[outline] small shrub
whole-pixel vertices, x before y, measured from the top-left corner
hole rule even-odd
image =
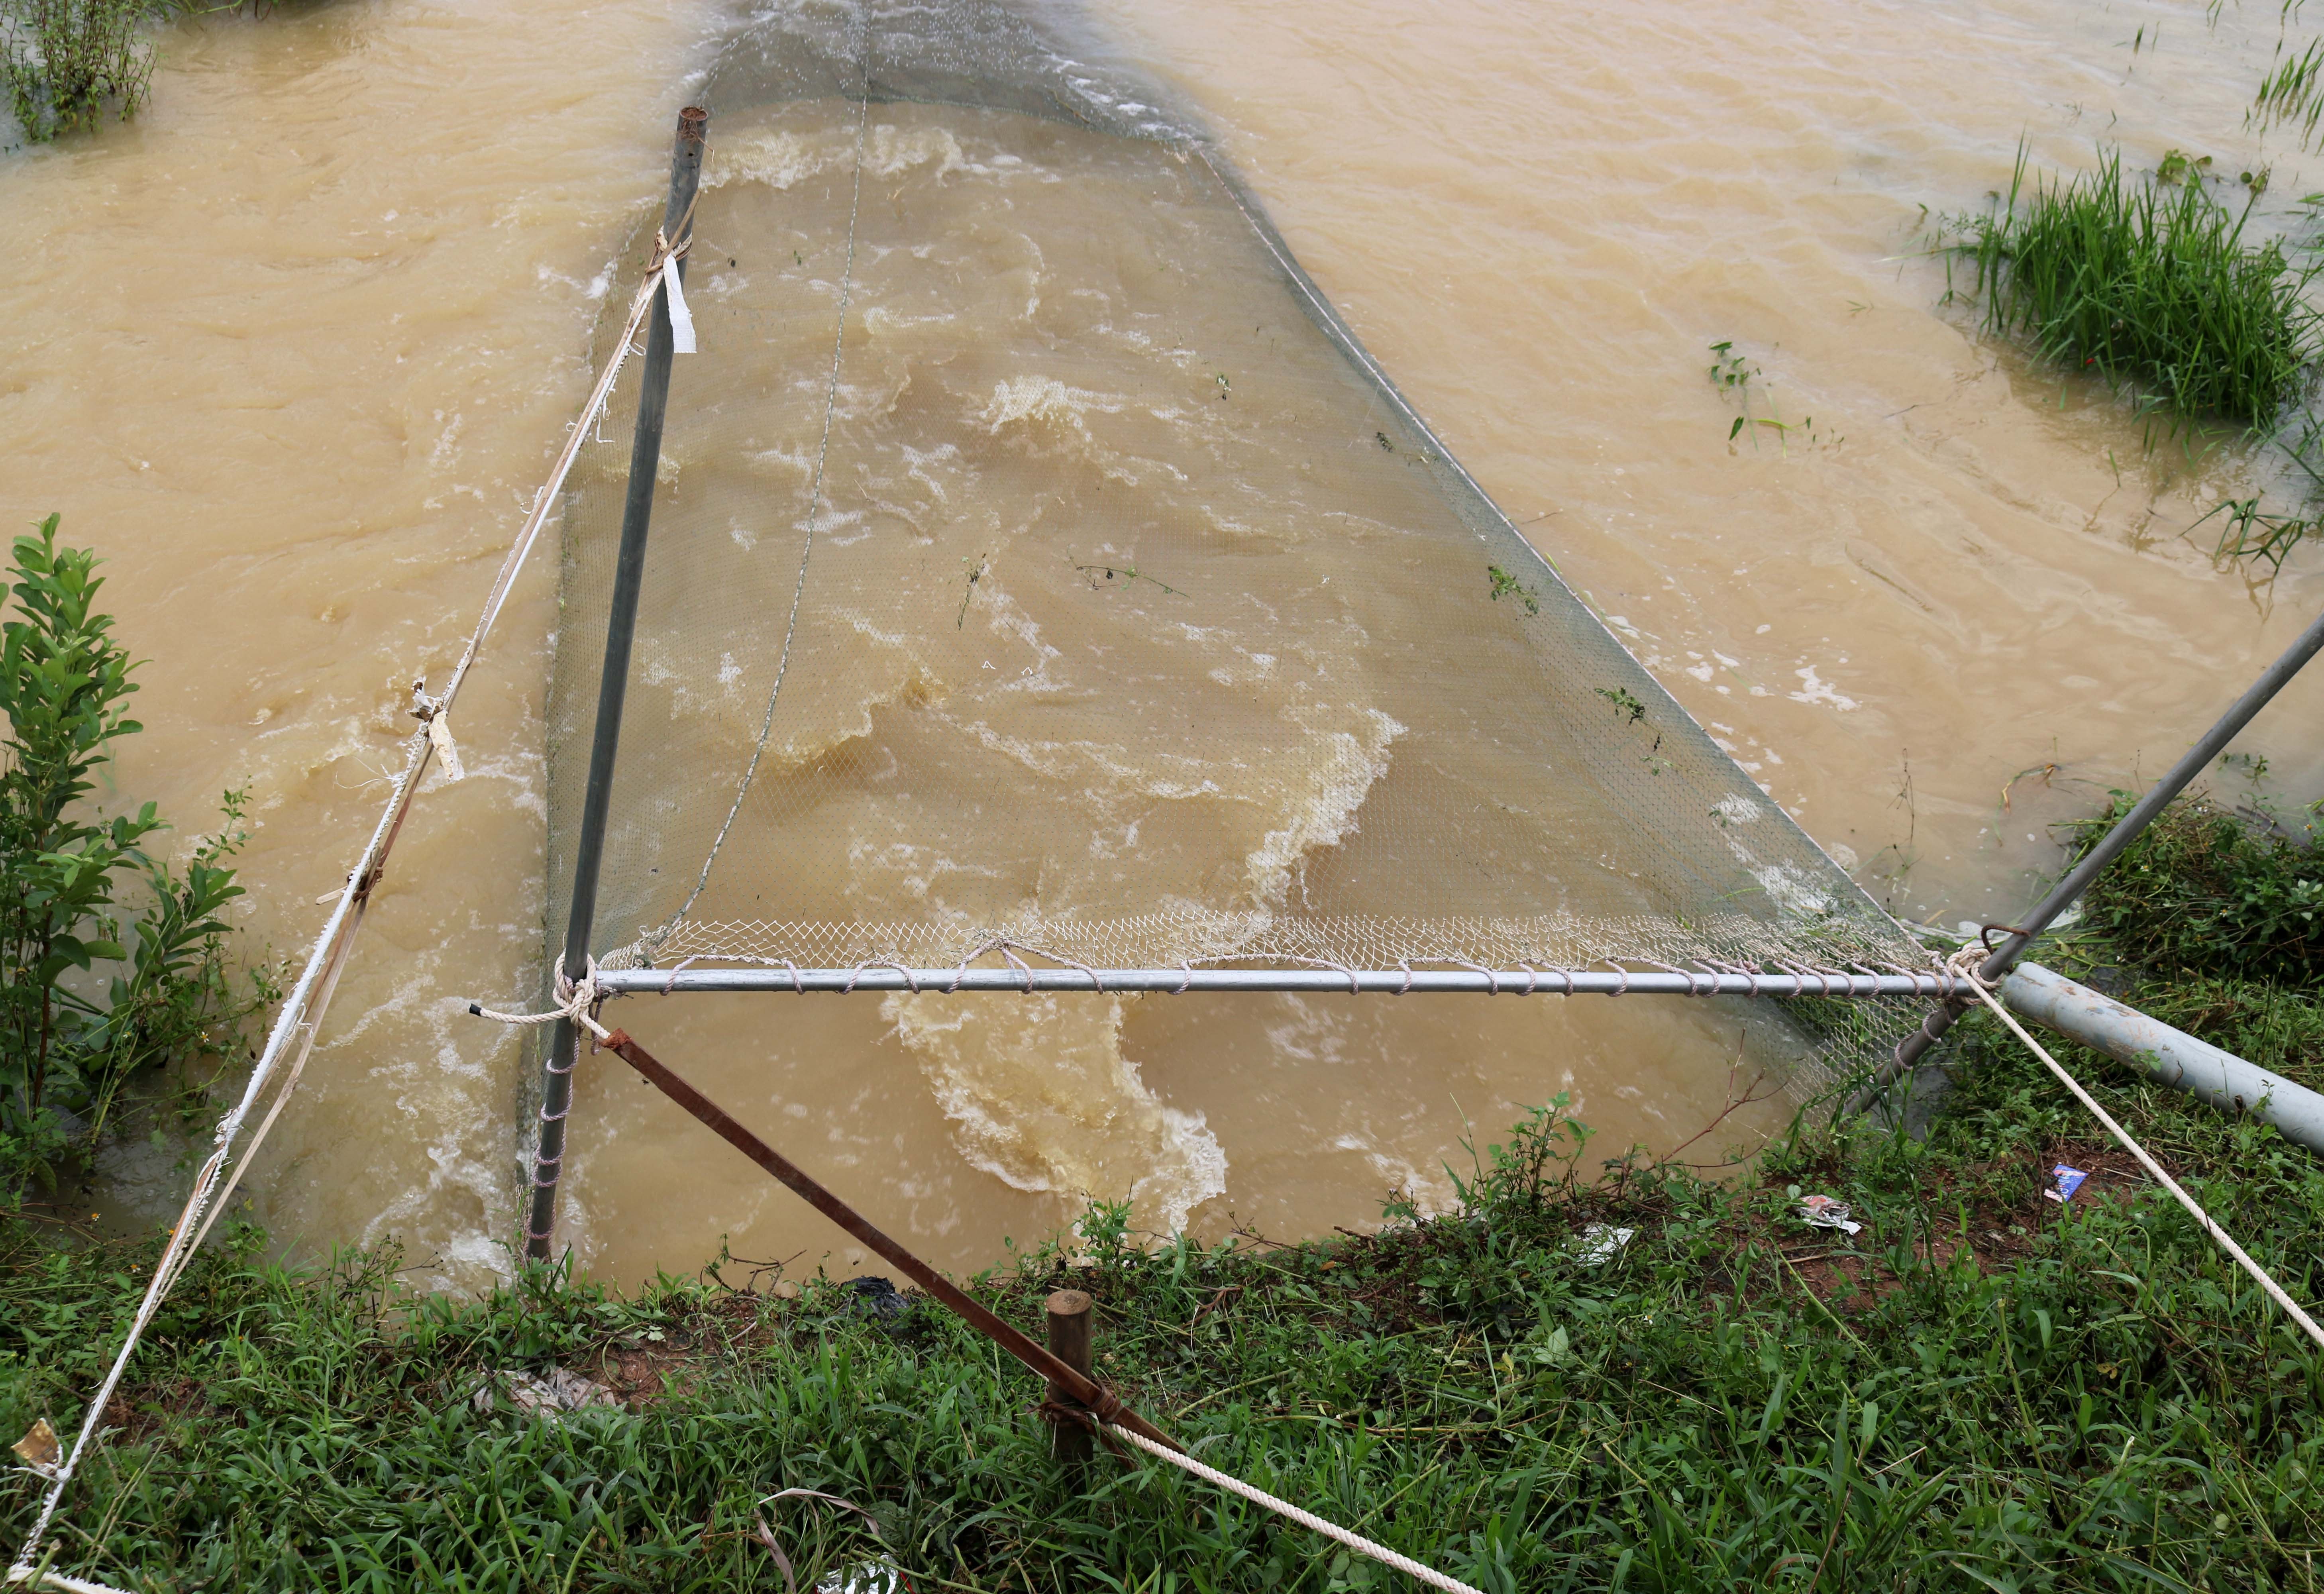
[[[2046,359],[2141,389],[2181,420],[2218,419],[2250,427],[2269,428],[2299,392],[2318,353],[2317,316],[2302,297],[2319,265],[2292,266],[2279,244],[2252,244],[2244,238],[2249,207],[2233,213],[2209,194],[2199,172],[2174,186],[2126,180],[2117,153],[2107,155],[2096,170],[2062,181],[2034,177],[2030,193],[2022,153],[2006,200],[1993,214],[1970,222],[1960,251],[1973,260],[1988,330],[2025,338]]]
[[[2135,954],[2152,972],[2173,977],[2209,975],[2278,981],[2313,989],[2324,972],[2324,860],[2312,838],[2292,836],[2223,807],[2209,796],[2200,794],[2176,802],[2098,879],[2085,898],[2085,926]],[[2077,853],[2089,850],[2136,800],[2132,794],[2116,791],[2107,810],[2070,826]]]
[[[0,1179],[14,1184],[70,1150],[93,1146],[127,1080],[158,1063],[191,1064],[220,1051],[229,1032],[269,997],[263,973],[244,986],[230,972],[221,908],[242,893],[225,861],[240,846],[241,794],[226,794],[225,828],[198,845],[182,875],[145,850],[150,837],[167,828],[152,804],[106,819],[86,803],[115,740],[142,729],[125,712],[134,667],[95,602],[103,584],[92,552],[57,546],[58,516],[51,515],[33,536],[17,538],[10,567],[17,615],[0,626],[0,718],[5,718],[5,765],[0,765]],[[142,888],[143,906],[125,910],[115,896],[124,883]]]
[[[138,36],[143,23],[167,8],[152,0],[0,0],[0,84],[5,84],[13,109],[29,138],[42,143],[77,127],[94,124],[110,104],[126,120],[144,101],[154,63],[154,48]]]

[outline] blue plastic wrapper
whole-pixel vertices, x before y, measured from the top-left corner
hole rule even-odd
[[[2058,1188],[2043,1193],[2050,1199],[2062,1203],[2070,1200],[2089,1176],[2087,1173],[2064,1165],[2056,1165],[2052,1171]]]

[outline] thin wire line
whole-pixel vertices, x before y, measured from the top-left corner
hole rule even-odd
[[[859,117],[845,256],[822,435],[812,484],[802,551],[777,672],[759,733],[730,810],[722,824],[689,895],[663,927],[664,935],[682,919],[706,889],[710,873],[752,784],[766,747],[795,639],[797,622],[814,543],[843,359],[845,319],[852,296],[864,143],[868,122],[870,38],[867,16],[860,55]]]

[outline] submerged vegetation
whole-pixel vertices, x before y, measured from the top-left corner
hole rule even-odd
[[[154,50],[140,34],[157,10],[153,0],[0,0],[0,83],[5,83],[13,112],[28,137],[42,143],[78,127],[94,124],[110,106],[124,119],[134,116],[144,100],[154,64]]]
[[[2118,151],[2106,154],[2097,170],[2062,180],[2029,175],[2022,151],[2007,195],[1985,217],[1954,218],[1947,226],[1963,235],[1951,253],[1970,261],[1987,331],[2024,339],[2043,358],[2070,371],[2089,373],[2132,394],[2153,438],[2219,422],[2255,433],[2287,462],[2302,502],[2290,511],[2268,509],[2264,493],[2223,499],[2189,529],[2218,523],[2215,558],[2280,565],[2292,549],[2324,529],[2324,429],[2303,406],[2324,342],[2309,293],[2324,257],[2294,263],[2279,240],[2255,242],[2246,235],[2253,204],[2268,186],[2265,169],[2237,174],[2246,198],[2233,208],[2211,192],[2211,158],[2172,149],[2148,182],[2125,176]],[[2310,104],[2319,55],[2300,71],[2273,77],[2260,103],[2281,115]]]
[[[1300,1246],[1134,1242],[1122,1208],[1095,1208],[1074,1238],[1026,1253],[978,1287],[1004,1315],[1038,1323],[1044,1291],[1069,1282],[1100,1301],[1099,1371],[1204,1459],[1489,1590],[2250,1590],[2303,1587],[2324,1541],[2324,1359],[2008,1038],[1974,1017],[1960,1028],[1953,1096],[1923,1142],[1860,1126],[1795,1130],[1741,1175],[1602,1153],[1558,1103],[1533,1113],[1466,1166],[1447,1215],[1395,1198],[1380,1232]],[[1050,1461],[1031,1380],[940,1309],[833,1282],[733,1288],[717,1268],[625,1298],[549,1269],[472,1301],[405,1292],[392,1250],[295,1271],[262,1265],[247,1230],[171,1302],[57,1527],[57,1565],[129,1589],[759,1589],[782,1587],[769,1539],[812,1586],[890,1556],[918,1589],[1342,1590],[1409,1586],[1280,1520],[1155,1465],[1100,1457],[1079,1477]],[[2173,905],[2238,895],[2281,853],[2218,836],[2216,811],[2190,806],[2128,855],[2128,880],[2044,960],[2114,968],[2141,1003],[2292,1077],[2324,1086],[2324,1025],[2312,947],[2295,955],[2267,916],[2224,934],[2236,954],[2193,976],[2168,932]],[[2260,1123],[2224,1118],[2067,1046],[2061,1055],[2296,1295],[2313,1299],[2324,1236],[2324,1166]],[[152,1244],[36,1233],[0,1226],[0,1426],[70,1425],[134,1302]],[[549,1421],[480,1390],[494,1369],[562,1369],[602,1381],[613,1399]],[[22,1533],[39,1479],[20,1470],[0,1484],[8,1532]],[[1807,1224],[1803,1197],[1849,1202],[1860,1233]],[[2092,1175],[2067,1202],[2043,1199],[2060,1163]]]
[[[0,762],[0,1177],[13,1190],[100,1142],[130,1084],[171,1064],[185,1100],[199,1098],[198,1066],[230,1046],[235,1027],[267,999],[266,976],[235,973],[220,910],[242,892],[226,861],[242,843],[240,794],[226,793],[223,829],[196,844],[181,873],[151,847],[166,826],[152,804],[107,817],[94,802],[117,741],[142,729],[125,712],[135,668],[96,601],[104,584],[93,552],[58,546],[59,517],[50,516],[34,535],[17,538],[9,570],[14,613],[0,629],[0,716],[5,719],[5,762]]]
[[[25,136],[37,143],[97,124],[109,108],[124,121],[135,115],[146,98],[157,57],[153,45],[143,36],[149,23],[178,15],[240,9],[241,0],[0,0],[0,85]],[[253,0],[254,10],[268,9],[268,0]]]
[[[1726,436],[1731,453],[1737,438],[1748,433],[1756,452],[1764,430],[1773,432],[1786,458],[1792,435],[1798,432],[1805,442],[1840,443],[1845,438],[1828,438],[1816,434],[1812,415],[1799,421],[1784,421],[1777,401],[1764,381],[1764,373],[1736,350],[1730,338],[1708,345],[1714,360],[1706,371],[1714,390],[1737,406],[1738,412],[1730,423]],[[1766,414],[1757,412],[1764,404]]]
[[[2171,424],[2213,419],[2271,429],[2301,391],[2319,347],[2317,313],[2303,297],[2319,266],[2292,264],[2279,243],[2247,241],[2248,206],[2235,211],[2213,197],[2197,171],[2183,181],[2144,183],[2126,176],[2116,152],[2091,171],[2061,180],[2029,175],[2022,155],[2008,193],[1991,214],[1970,221],[1962,251],[1972,263],[1987,329],[2023,337],[2048,360],[2135,389],[2151,406],[2167,410]]]
[[[2249,125],[2297,126],[2302,145],[2311,143],[2319,133],[2319,118],[2324,118],[2324,41],[2313,41],[2296,55],[2279,55],[2277,62],[2263,78],[2246,122]]]

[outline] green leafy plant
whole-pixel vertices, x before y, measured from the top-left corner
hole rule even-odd
[[[2199,181],[2206,175],[2214,160],[2210,155],[2190,156],[2185,152],[2173,148],[2168,150],[2158,166],[2156,176],[2157,181],[2164,185],[2173,185],[2182,182]]]
[[[2312,834],[2288,834],[2263,812],[2248,816],[2200,792],[2175,802],[2095,882],[2085,898],[2084,921],[2093,931],[2139,947],[2148,966],[2171,976],[2223,976],[2273,980],[2314,990],[2324,978],[2324,858]],[[2135,801],[2135,794],[2116,791],[2105,811],[2067,827],[2077,854],[2093,845]]]
[[[1517,576],[1497,565],[1489,565],[1487,571],[1489,581],[1489,599],[1496,602],[1504,596],[1512,596],[1522,605],[1528,616],[1538,616],[1541,612],[1537,594],[1521,583]]]
[[[1751,382],[1763,374],[1757,367],[1747,364],[1744,355],[1735,352],[1732,340],[1723,340],[1708,346],[1715,357],[1708,371],[1713,387],[1737,403],[1739,411],[1731,423],[1727,437],[1730,446],[1748,429],[1756,451],[1762,431],[1772,431],[1787,456],[1791,434],[1799,433],[1806,442],[1816,441],[1812,416],[1793,423],[1781,419],[1779,405],[1771,392],[1766,398],[1766,415],[1754,413],[1757,400]]]
[[[191,1063],[219,1049],[227,1032],[268,997],[263,975],[240,993],[226,966],[227,926],[217,916],[241,890],[224,861],[241,845],[242,794],[226,794],[225,827],[198,845],[182,876],[146,847],[165,826],[153,804],[108,818],[90,806],[96,775],[118,739],[143,728],[125,711],[134,666],[95,603],[103,584],[92,552],[57,546],[58,516],[51,515],[33,535],[16,539],[10,570],[16,615],[0,626],[0,715],[6,723],[5,768],[0,768],[0,1178],[46,1169],[66,1150],[93,1145],[125,1081],[157,1062]],[[126,908],[115,895],[124,884],[142,889],[143,904]],[[88,1115],[77,1129],[65,1114]]]
[[[134,115],[145,99],[155,60],[153,47],[140,37],[141,27],[161,9],[151,0],[0,0],[0,85],[5,88],[14,113],[29,138],[42,143],[74,128],[94,124],[110,105],[124,120]]]
[[[1734,352],[1733,340],[1722,340],[1708,346],[1715,357],[1708,370],[1712,384],[1720,392],[1739,396],[1746,391],[1752,377],[1759,373],[1757,368],[1747,365],[1744,356]]]
[[[0,88],[27,137],[39,143],[99,122],[109,106],[124,122],[144,106],[157,59],[155,48],[141,33],[147,23],[183,15],[240,12],[245,0],[0,0]],[[250,13],[255,17],[273,11],[275,0],[246,0]]]
[[[1644,720],[1646,712],[1646,705],[1626,688],[1617,686],[1593,688],[1596,695],[1608,701],[1618,714],[1626,716],[1627,723],[1636,724]]]

